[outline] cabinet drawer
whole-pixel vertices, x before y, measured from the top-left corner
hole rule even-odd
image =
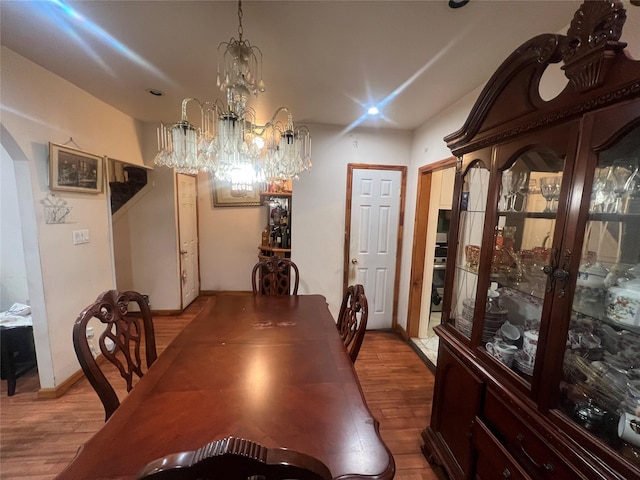
[[[477,449],[478,457],[476,467],[476,480],[496,480],[500,479],[519,480],[529,480],[532,478],[527,475],[503,446],[489,430],[480,419],[476,418],[472,431],[474,445]]]
[[[496,434],[508,451],[534,480],[569,479],[583,478],[570,468],[566,460],[562,457],[540,436],[531,428],[511,409],[492,392],[487,390],[483,412],[483,418]]]

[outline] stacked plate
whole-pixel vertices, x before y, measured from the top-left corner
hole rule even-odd
[[[507,319],[507,315],[508,311],[503,309],[489,309],[485,314],[483,330],[483,334],[482,338],[483,342],[487,342],[492,340],[498,330]]]
[[[455,325],[458,330],[464,335],[468,338],[470,338],[472,329],[473,321],[473,314],[474,310],[475,298],[468,298],[463,301],[463,307],[461,313],[457,316]]]

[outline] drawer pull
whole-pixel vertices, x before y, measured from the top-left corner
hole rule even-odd
[[[554,471],[554,466],[550,463],[543,463],[542,465],[535,460],[526,450],[524,446],[524,435],[520,433],[517,435],[517,439],[520,443],[520,448],[522,452],[532,465],[539,469],[543,469],[549,472]]]
[[[508,468],[505,468],[502,473],[503,477],[506,478],[511,478],[511,473]]]

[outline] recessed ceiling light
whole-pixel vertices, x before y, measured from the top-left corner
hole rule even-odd
[[[370,115],[377,115],[379,114],[379,110],[376,106],[372,106],[368,108],[367,113]]]
[[[152,95],[157,96],[163,96],[163,92],[159,90],[155,89],[147,89],[146,91]]]

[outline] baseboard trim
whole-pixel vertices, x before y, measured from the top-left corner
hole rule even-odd
[[[74,384],[85,376],[83,370],[81,368],[58,386],[53,388],[40,388],[37,393],[37,399],[51,400],[59,398],[65,394]],[[102,354],[99,354],[95,361],[99,364],[107,360]]]
[[[409,339],[407,332],[401,325],[396,324],[395,329],[401,336],[405,341]]]
[[[37,399],[56,399],[60,397],[65,393],[79,380],[84,377],[84,372],[80,369],[69,377],[62,383],[56,387],[52,388],[40,388],[37,393]]]
[[[151,310],[152,317],[153,316],[167,316],[178,315],[182,313],[182,310]]]
[[[215,290],[201,290],[200,293],[201,296],[205,296],[228,295],[243,295],[252,294],[252,291],[235,291],[221,290],[223,291]]]

